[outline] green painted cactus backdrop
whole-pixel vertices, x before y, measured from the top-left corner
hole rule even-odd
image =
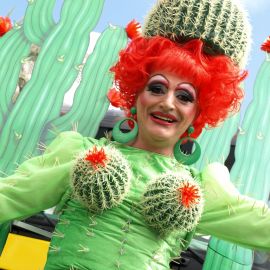
[[[0,89],[1,93],[6,99],[1,99],[1,127],[0,140],[1,144],[0,153],[1,164],[0,169],[9,175],[14,169],[16,163],[21,163],[27,155],[37,154],[37,143],[42,142],[47,144],[54,138],[55,134],[49,131],[59,131],[70,130],[75,124],[83,135],[95,136],[99,124],[107,109],[109,104],[106,98],[106,93],[112,82],[112,77],[109,72],[109,68],[117,59],[119,50],[126,45],[127,37],[124,30],[113,26],[104,31],[97,43],[94,51],[87,60],[85,64],[82,64],[89,44],[89,34],[93,29],[98,21],[103,7],[103,1],[65,0],[61,12],[61,17],[58,24],[53,23],[52,14],[55,0],[42,1],[37,0],[29,2],[23,26],[19,26],[11,31],[0,40],[2,66],[6,69],[1,69],[2,84]],[[31,79],[22,90],[14,105],[11,100],[18,80],[21,63],[28,56],[31,43],[39,45],[41,49],[34,68]],[[81,73],[81,82],[77,88],[71,110],[65,115],[61,117],[61,110],[66,92],[71,88],[79,73]]]

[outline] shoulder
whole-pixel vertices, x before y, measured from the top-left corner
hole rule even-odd
[[[230,177],[230,173],[227,167],[221,163],[215,162],[208,165],[200,172],[200,176],[202,183],[204,189],[206,194],[222,194],[225,196],[238,196],[239,192],[231,181]]]
[[[82,147],[84,144],[85,148],[87,148],[92,145],[104,145],[108,142],[106,138],[97,139],[90,137],[86,137],[79,133],[74,131],[66,131],[59,133],[51,143],[50,145],[57,146],[65,147],[65,146],[69,147],[81,145]]]
[[[86,151],[90,149],[94,146],[103,146],[107,140],[103,139],[98,140],[90,137],[85,137],[81,134],[77,132],[73,131],[66,131],[58,134],[52,142],[47,146],[45,151],[43,157],[47,157],[45,158],[52,161],[47,163],[50,164],[55,162],[55,158],[61,162],[64,162],[74,160],[79,156]]]
[[[81,134],[77,132],[73,131],[66,131],[58,134],[55,138],[48,146],[46,149],[45,154],[57,153],[61,153],[64,155],[72,154],[89,149],[90,148],[94,145],[102,145],[104,144],[103,140],[99,140],[89,137],[85,137]]]
[[[80,133],[72,131],[66,131],[58,134],[52,141],[49,145],[47,149],[48,150],[64,148],[68,149],[78,145],[83,144],[83,137]]]
[[[201,172],[201,176],[203,179],[212,178],[218,179],[218,180],[222,182],[226,181],[230,181],[230,175],[229,171],[227,167],[221,163],[217,162],[213,162],[215,163],[211,163],[204,168]]]

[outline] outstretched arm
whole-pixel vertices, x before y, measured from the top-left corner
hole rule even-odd
[[[52,142],[43,155],[27,160],[19,166],[15,174],[5,178],[0,178],[0,223],[13,219],[17,219],[34,214],[40,211],[51,207],[55,205],[59,202],[69,186],[69,176],[71,167],[73,163],[74,157],[78,151],[82,151],[84,149],[83,138],[80,134],[73,132],[63,132]]]
[[[258,249],[270,251],[270,211],[267,205],[261,201],[255,200],[249,197],[241,195],[230,181],[230,175],[228,169],[220,163],[213,163],[206,167],[204,171],[201,174],[204,189],[205,203],[205,208],[200,222],[197,228],[197,232],[199,233],[212,235],[224,240],[230,241],[252,249]]]

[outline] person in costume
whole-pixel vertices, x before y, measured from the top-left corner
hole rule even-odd
[[[163,270],[169,268],[169,262],[187,248],[194,233],[209,234],[255,249],[270,251],[270,210],[264,203],[241,195],[230,182],[228,169],[219,163],[209,164],[201,173],[189,166],[198,159],[200,150],[196,143],[195,153],[188,157],[180,151],[181,142],[197,137],[206,125],[214,127],[238,108],[243,94],[238,84],[247,76],[239,67],[248,52],[248,36],[244,13],[230,1],[175,1],[164,0],[158,2],[147,19],[143,36],[134,38],[125,50],[120,53],[119,61],[111,69],[115,76],[116,90],[110,90],[109,97],[112,103],[124,109],[133,128],[129,133],[122,133],[119,128],[123,121],[118,122],[112,132],[114,140],[86,138],[75,132],[62,132],[51,144],[43,155],[24,162],[14,175],[0,180],[0,222],[25,217],[56,205],[59,213],[59,221],[53,234],[45,270],[82,269],[100,270],[107,269],[146,270],[150,269]]]

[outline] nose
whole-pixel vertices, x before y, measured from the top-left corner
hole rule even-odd
[[[168,91],[162,98],[161,102],[160,103],[160,108],[165,111],[171,111],[175,109],[175,99],[176,97],[174,95],[174,91]]]

